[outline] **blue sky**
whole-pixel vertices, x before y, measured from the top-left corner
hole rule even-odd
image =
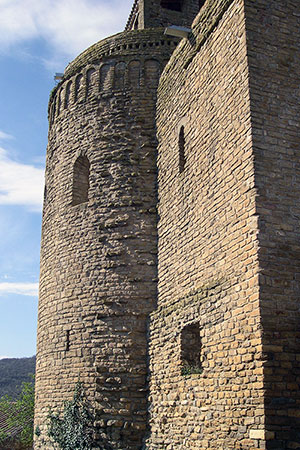
[[[50,90],[55,86],[53,77],[55,72],[63,72],[65,67],[76,55],[95,42],[110,35],[123,30],[132,5],[132,0],[0,0],[0,199],[0,358],[31,356],[35,354],[36,338],[37,302],[41,224],[42,195],[44,180],[44,167],[47,139],[47,107]]]

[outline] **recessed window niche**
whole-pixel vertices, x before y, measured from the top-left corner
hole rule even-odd
[[[66,87],[65,96],[64,104],[64,108],[67,108],[69,104],[71,92],[72,83],[71,81],[69,82],[68,83]]]
[[[181,331],[181,373],[184,377],[192,374],[201,374],[203,370],[201,362],[201,346],[200,328],[199,321],[185,326]]]
[[[180,12],[182,11],[182,0],[161,0],[161,7],[167,9]]]
[[[185,152],[185,130],[183,124],[180,128],[178,140],[179,160],[179,173],[182,173],[184,170],[186,161]]]
[[[85,156],[79,156],[75,162],[73,169],[73,177],[72,200],[72,206],[74,206],[88,201],[89,182],[90,168],[90,164],[88,158]]]
[[[66,333],[66,341],[65,350],[68,351],[70,350],[70,330],[67,330]]]

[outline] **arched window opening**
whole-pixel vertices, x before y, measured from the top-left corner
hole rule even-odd
[[[83,76],[84,75],[80,74],[76,77],[75,84],[75,101],[77,101],[80,95],[82,89],[83,83]]]
[[[71,84],[72,86],[71,80],[67,85],[66,89],[65,96],[64,108],[67,108],[70,100],[71,90]]]
[[[140,86],[140,62],[138,61],[131,61],[128,66],[128,75],[129,83],[131,87],[135,88]]]
[[[182,0],[161,0],[161,7],[167,9],[175,11],[177,11],[181,12],[182,10]]]
[[[86,84],[86,95],[89,96],[93,91],[96,92],[97,90],[96,83],[97,85],[97,73],[95,69],[93,68],[92,68],[87,71]]]
[[[107,90],[111,89],[113,82],[113,66],[109,64],[105,64],[101,66],[100,71],[100,91]]]
[[[158,61],[154,60],[148,60],[146,61],[145,62],[145,71],[144,69],[145,77],[145,83],[150,87],[157,87],[159,81],[160,73],[160,66]]]
[[[125,76],[126,64],[123,62],[121,62],[116,64],[115,69],[114,85],[114,89],[118,90],[122,90],[124,87],[124,82]]]
[[[202,346],[200,334],[200,327],[198,322],[185,326],[181,331],[181,337],[180,335],[181,343],[181,375],[187,376],[193,374],[201,374],[203,370],[202,365]]]
[[[179,134],[178,147],[179,145],[179,173],[182,173],[184,170],[186,161],[185,152],[185,139],[184,126],[181,126]]]
[[[73,178],[72,201],[72,206],[74,206],[88,201],[89,182],[90,168],[90,164],[88,158],[85,156],[79,156],[76,161],[74,165],[73,172]]]

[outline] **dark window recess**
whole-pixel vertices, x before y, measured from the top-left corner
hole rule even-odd
[[[68,329],[66,332],[66,351],[69,351],[70,347],[70,332]]]
[[[161,0],[161,7],[167,9],[175,11],[177,11],[181,12],[182,10],[182,0]]]
[[[89,182],[90,168],[90,164],[88,158],[84,156],[79,156],[74,165],[73,174],[73,178],[72,201],[72,205],[74,206],[88,201]]]
[[[79,74],[76,78],[75,83],[75,101],[77,101],[81,87],[82,87],[83,79],[83,75]]]
[[[70,81],[67,85],[66,89],[65,96],[64,108],[67,108],[70,100],[71,91],[71,87],[72,85]]]
[[[181,332],[181,374],[187,376],[193,374],[198,374],[202,373],[201,354],[201,345],[200,328],[199,323],[194,323],[184,327]]]
[[[93,88],[93,83],[95,83],[95,81],[94,79],[96,74],[96,70],[94,69],[90,69],[87,71],[86,86],[86,95],[89,95]]]
[[[179,134],[178,144],[179,148],[179,173],[182,173],[184,170],[186,161],[185,154],[185,139],[184,126],[181,126]]]
[[[44,202],[46,202],[47,198],[47,187],[45,184],[44,189]]]

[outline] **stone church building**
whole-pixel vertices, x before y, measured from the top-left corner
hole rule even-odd
[[[36,386],[36,421],[45,439],[45,425],[49,407],[61,409],[62,401],[72,397],[77,380],[81,379],[96,416],[98,447],[102,450],[217,450],[300,449],[300,105],[300,7],[298,0],[135,0],[125,31],[94,44],[67,66],[64,76],[51,95],[49,106],[49,143],[47,153],[42,238]]]

